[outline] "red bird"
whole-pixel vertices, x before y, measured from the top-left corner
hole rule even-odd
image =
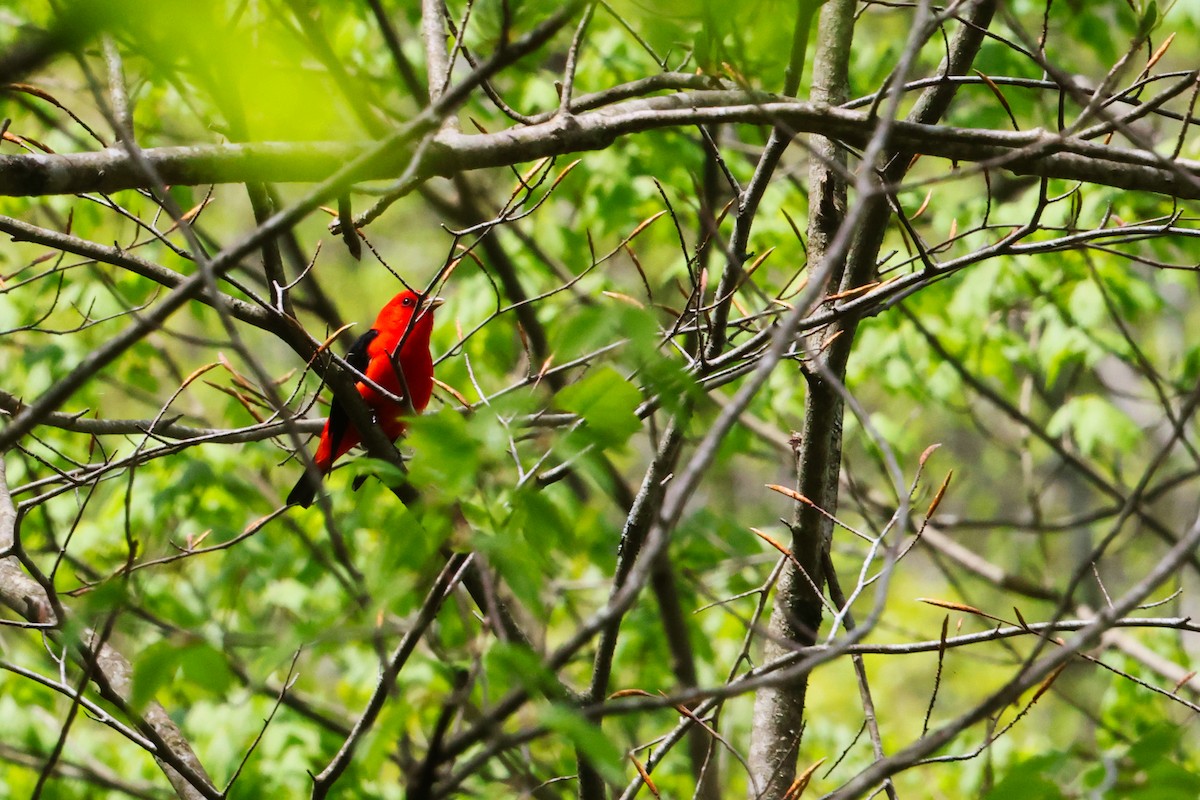
[[[430,399],[433,383],[433,367],[430,346],[434,309],[444,302],[440,297],[424,298],[415,292],[407,290],[399,293],[383,307],[371,328],[354,343],[348,352],[346,362],[382,388],[406,402],[398,403],[385,397],[372,387],[360,381],[355,388],[374,412],[376,420],[388,437],[394,440],[405,431],[404,415],[423,412]],[[313,460],[322,475],[328,474],[336,460],[361,441],[361,434],[350,422],[344,410],[334,399]],[[320,485],[307,473],[302,476],[288,495],[287,503],[308,508],[313,501]]]

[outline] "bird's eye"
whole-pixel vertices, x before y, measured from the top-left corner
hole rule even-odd
[[[412,306],[414,302],[411,297],[407,297],[402,301],[402,305],[407,306]]]

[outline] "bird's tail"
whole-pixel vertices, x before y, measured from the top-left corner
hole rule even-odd
[[[319,488],[319,481],[305,470],[287,497],[287,505],[298,505],[304,508],[308,508],[313,503],[316,493]]]

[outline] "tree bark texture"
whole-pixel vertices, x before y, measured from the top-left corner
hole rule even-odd
[[[822,618],[823,556],[833,530],[830,521],[813,507],[797,503],[793,508],[791,549],[796,561],[786,564],[777,587],[762,658],[764,662],[785,656],[793,646],[814,645]],[[765,688],[756,693],[750,754],[751,798],[783,797],[795,778],[797,753],[803,727],[807,674],[789,682]],[[798,491],[832,514],[836,511],[842,435],[842,397],[815,374],[809,376],[803,430],[794,441]],[[809,175],[808,263],[811,267],[822,260],[846,212],[845,153],[834,140],[814,136],[809,144],[813,154]],[[851,0],[835,0],[824,5],[818,18],[812,94],[813,103],[838,103],[847,94],[847,72],[855,3]],[[830,288],[840,285],[840,268],[831,273]],[[820,351],[820,342],[810,342],[810,349]]]
[[[839,390],[809,368],[804,425],[797,446],[797,490],[815,503],[815,507],[797,503],[792,523],[792,551],[798,567],[789,562],[778,585],[763,654],[764,662],[784,656],[794,647],[814,644],[820,626],[825,578],[822,565],[833,531],[832,522],[816,508],[833,515],[837,513],[844,407]],[[807,675],[759,691],[756,695],[750,756],[752,798],[783,797],[795,778],[799,741],[803,729]],[[820,262],[845,215],[846,198],[844,149],[830,139],[814,137],[810,144],[813,156],[809,176],[809,265]],[[835,105],[845,101],[855,3],[838,0],[824,5],[819,21],[811,101]],[[862,200],[871,204],[844,265],[834,270],[826,293],[841,293],[872,280],[878,255],[892,211],[884,195]],[[966,6],[964,15],[970,23],[960,27],[938,72],[947,77],[968,72],[996,8],[993,0],[979,0]],[[858,322],[851,316],[837,322],[821,341],[809,341],[807,349],[813,358],[823,359],[830,374],[843,381]],[[931,124],[945,115],[956,86],[948,81],[925,91],[908,117],[907,123]],[[904,146],[893,146],[879,164],[863,165],[861,169],[880,168],[886,184],[901,181],[912,159]]]

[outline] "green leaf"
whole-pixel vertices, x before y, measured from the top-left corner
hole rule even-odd
[[[1079,283],[1072,292],[1068,304],[1068,308],[1075,321],[1086,327],[1093,327],[1102,323],[1106,315],[1104,298],[1099,286],[1092,281],[1085,281]]]
[[[266,596],[269,603],[280,608],[286,609],[298,614],[303,608],[312,587],[293,578],[285,578],[280,580],[272,582]]]
[[[1185,383],[1193,383],[1200,374],[1200,346],[1190,346],[1185,349],[1183,355],[1182,362],[1179,367],[1181,380]]]
[[[605,779],[611,783],[621,782],[623,777],[622,763],[623,759],[621,752],[599,727],[586,719],[575,709],[557,704],[543,709],[540,715],[542,724],[566,737],[582,752]]]
[[[986,800],[1060,800],[1065,796],[1059,786],[1057,778],[1053,773],[1061,766],[1062,756],[1057,754],[1027,759],[1012,765],[1002,779],[984,796]]]
[[[1066,322],[1055,309],[1047,313],[1047,318],[1036,348],[1036,355],[1045,372],[1047,383],[1053,385],[1065,367],[1080,363],[1093,363],[1103,353],[1079,326]]]
[[[151,645],[140,652],[134,666],[130,699],[130,704],[137,709],[144,708],[155,696],[159,689],[174,681],[181,662],[183,651],[176,643],[168,640],[162,640]]]
[[[1182,729],[1172,724],[1160,723],[1151,728],[1127,750],[1126,758],[1132,765],[1133,785],[1122,796],[1139,800],[1190,800],[1200,795],[1200,775],[1180,763]]]
[[[1141,439],[1142,433],[1135,423],[1104,397],[1094,394],[1086,394],[1070,398],[1047,422],[1047,431],[1051,436],[1072,435],[1081,453],[1085,455],[1094,455],[1103,447],[1120,452],[1130,449]]]
[[[233,683],[233,675],[224,656],[215,648],[206,642],[199,642],[183,649],[179,659],[183,677],[188,681],[218,696],[223,695]]]
[[[484,554],[503,578],[505,583],[522,602],[530,606],[541,615],[544,609],[541,599],[541,592],[545,582],[547,565],[543,551],[536,550],[521,536],[506,531],[500,535],[477,535],[472,538],[475,547]]]
[[[557,403],[561,408],[579,415],[586,421],[588,427],[602,444],[617,445],[624,443],[639,429],[641,424],[634,412],[641,400],[641,394],[630,382],[611,367],[605,366],[594,370],[576,384],[567,387],[557,394]]]
[[[360,457],[349,463],[346,468],[350,474],[356,477],[364,476],[375,477],[384,484],[389,486],[400,484],[406,481],[408,477],[400,468],[390,462],[370,457]]]
[[[1138,27],[1138,35],[1143,36],[1148,35],[1155,27],[1159,20],[1159,12],[1156,0],[1149,0],[1139,20]]]
[[[554,675],[546,670],[537,655],[524,646],[497,641],[488,651],[486,657],[487,667],[493,678],[536,692],[556,692],[558,685]]]
[[[434,414],[427,414],[410,421],[406,444],[417,453],[410,463],[410,476],[413,483],[419,486],[435,486],[448,495],[466,495],[474,489],[480,464],[479,444],[471,434],[467,420],[456,410],[446,407]]]

